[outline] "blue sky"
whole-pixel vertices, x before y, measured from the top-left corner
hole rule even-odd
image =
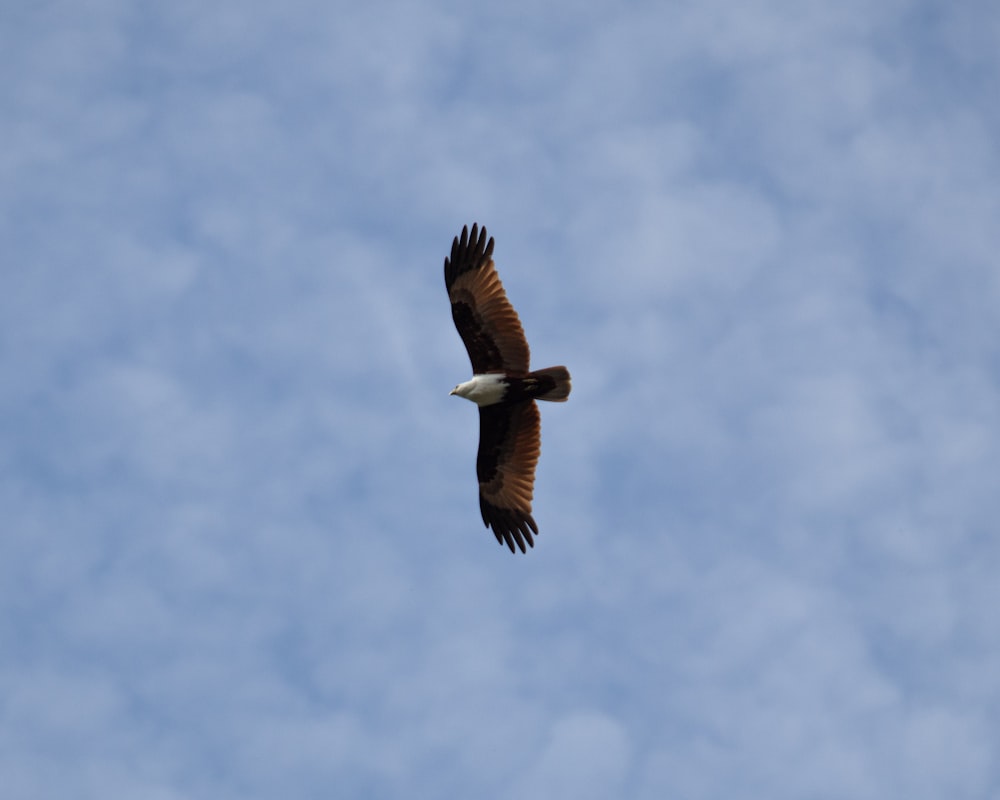
[[[1000,55],[1000,13],[993,2],[502,3],[138,2],[98,0],[8,5],[0,14],[0,357],[0,783],[11,798],[140,798],[407,797],[452,798],[994,798],[1000,793],[1000,499]],[[534,365],[568,364],[575,382],[570,403],[546,406],[534,508],[541,532],[534,551],[512,557],[480,524],[475,482],[476,411],[447,392],[470,372],[443,290],[442,264],[453,236],[475,220],[495,235],[498,269],[531,341]]]

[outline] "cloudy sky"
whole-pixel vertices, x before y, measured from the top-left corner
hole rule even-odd
[[[263,798],[396,797],[509,799],[1000,798],[1000,145],[1000,11],[993,1],[508,2],[128,1],[5,3],[0,18],[0,777],[9,798]],[[534,365],[568,364],[575,382],[570,403],[546,406],[534,510],[542,533],[528,555],[510,555],[481,524],[475,486],[476,408],[447,392],[470,372],[443,290],[442,263],[454,235],[475,220],[495,235],[497,266],[532,343]]]

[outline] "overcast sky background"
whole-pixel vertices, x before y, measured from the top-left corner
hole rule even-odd
[[[4,3],[0,23],[0,779],[8,798],[257,798],[400,797],[505,799],[604,798],[1000,798],[1000,8],[995,2],[507,2],[70,2]],[[542,533],[528,555],[510,555],[481,524],[475,485],[476,408],[447,392],[471,372],[445,296],[441,266],[454,235],[475,220],[495,235],[497,266],[532,344],[533,365],[568,364],[575,383],[569,404],[546,404],[534,510]]]

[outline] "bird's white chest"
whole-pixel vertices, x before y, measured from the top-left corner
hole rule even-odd
[[[481,374],[473,376],[470,380],[455,387],[453,393],[470,400],[480,406],[486,406],[496,404],[503,400],[507,384],[506,377],[501,374]]]

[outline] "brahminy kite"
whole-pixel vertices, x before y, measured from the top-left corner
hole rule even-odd
[[[479,406],[480,436],[477,464],[480,506],[485,526],[491,527],[498,542],[515,552],[515,543],[523,554],[528,546],[532,547],[539,528],[531,515],[535,469],[540,453],[540,414],[535,400],[565,402],[571,391],[570,374],[564,365],[529,371],[529,347],[518,316],[505,293],[492,259],[494,239],[473,223],[470,236],[467,226],[453,242],[450,258],[445,258],[444,272],[454,323],[468,351],[474,377],[456,386],[450,393],[473,401]]]

